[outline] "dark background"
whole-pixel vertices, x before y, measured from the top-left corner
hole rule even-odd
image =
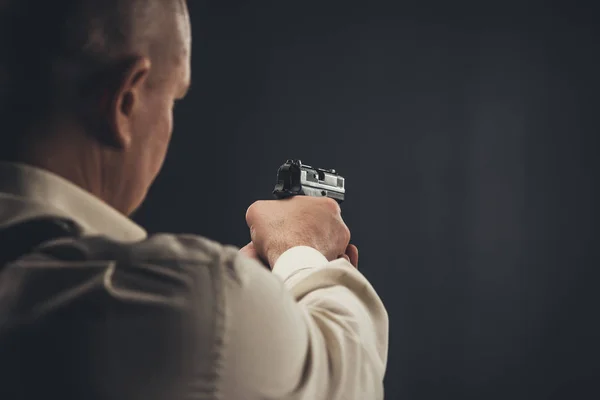
[[[336,169],[347,178],[347,200],[342,211],[361,253],[361,269],[381,295],[390,315],[390,351],[386,383],[386,399],[599,399],[598,296],[597,196],[593,172],[597,164],[599,70],[597,18],[590,5],[559,7],[553,2],[472,2],[322,2],[190,1],[194,33],[193,88],[188,98],[178,106],[173,144],[162,174],[135,219],[151,231],[192,232],[241,247],[249,240],[244,218],[246,209],[254,200],[270,198],[277,168],[288,158],[299,158],[310,165]]]

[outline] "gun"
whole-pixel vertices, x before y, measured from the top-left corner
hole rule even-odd
[[[302,164],[301,160],[288,160],[278,169],[277,176],[277,181],[273,193],[277,199],[281,199],[299,195],[304,195],[316,197],[329,197],[341,204],[345,199],[345,178],[341,176],[333,169],[329,170],[317,168]]]

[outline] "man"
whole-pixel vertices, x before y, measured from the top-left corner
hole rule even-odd
[[[253,242],[241,250],[189,235],[156,235],[151,237],[126,217],[140,205],[163,162],[172,131],[172,108],[190,86],[190,23],[184,0],[16,0],[0,2],[0,89],[1,144],[0,183],[0,232],[5,232],[0,252],[5,261],[0,267],[0,399],[30,399],[42,395],[64,399],[291,399],[322,400],[345,399],[370,400],[383,398],[382,382],[387,360],[388,322],[386,310],[371,285],[355,268],[359,256],[335,201],[303,197],[288,200],[256,202],[249,208],[246,216]],[[41,223],[51,222],[68,232],[58,239],[41,233]],[[35,241],[28,251],[19,248],[23,242]],[[254,259],[266,260],[271,272]]]

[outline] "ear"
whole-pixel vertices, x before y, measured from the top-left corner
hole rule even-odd
[[[113,82],[115,83],[104,89],[100,106],[108,119],[108,130],[102,140],[110,146],[120,150],[126,149],[129,147],[133,137],[133,127],[132,120],[135,113],[142,107],[143,89],[151,69],[151,61],[146,57],[137,57],[121,65],[115,73]]]

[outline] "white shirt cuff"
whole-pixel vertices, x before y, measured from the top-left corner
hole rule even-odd
[[[273,273],[285,282],[299,271],[323,266],[329,263],[328,262],[327,258],[317,250],[311,247],[305,246],[298,246],[287,250],[280,256],[273,267]]]

